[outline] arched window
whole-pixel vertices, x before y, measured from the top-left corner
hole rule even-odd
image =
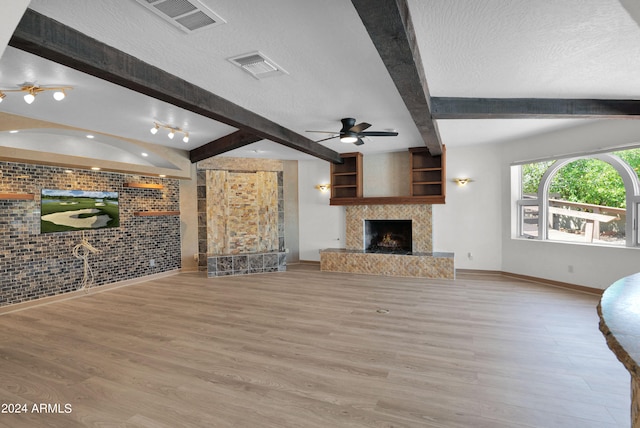
[[[518,213],[518,228],[517,235],[522,238],[615,246],[637,246],[639,242],[637,228],[638,207],[640,203],[640,181],[637,174],[640,169],[640,149],[629,150],[519,165],[520,171],[520,195],[517,201]]]

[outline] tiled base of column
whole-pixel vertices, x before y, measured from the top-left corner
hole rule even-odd
[[[241,275],[272,272],[286,271],[286,254],[283,252],[268,252],[264,253],[209,256],[207,259],[207,267],[208,277],[212,277],[236,275]]]

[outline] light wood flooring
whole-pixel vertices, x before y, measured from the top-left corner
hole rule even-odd
[[[446,427],[467,428],[570,427],[589,428],[629,427],[629,375],[607,347],[598,327],[596,296],[495,276],[468,276],[454,281],[398,278],[319,272],[315,267],[291,266],[289,272],[209,279],[199,273],[185,273],[0,316],[0,403],[27,404],[27,414],[0,414],[0,427],[279,427]],[[71,413],[33,413],[33,403],[64,412],[66,403]]]

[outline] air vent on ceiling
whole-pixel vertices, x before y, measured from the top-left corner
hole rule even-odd
[[[197,0],[135,0],[139,3],[155,13],[162,18],[187,33],[190,33],[226,23],[227,22],[214,12],[209,9]]]
[[[277,75],[288,74],[284,69],[260,52],[256,51],[256,52],[249,53],[230,58],[228,60],[252,75],[254,77],[258,79]]]

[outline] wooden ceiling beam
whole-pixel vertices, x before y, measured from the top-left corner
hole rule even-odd
[[[61,23],[28,8],[9,42],[11,46],[121,86],[223,123],[321,159],[336,163],[343,163],[340,155],[336,152],[261,116],[237,105],[201,88],[75,30]]]
[[[579,118],[622,119],[626,118],[640,119],[640,100],[590,99],[515,98],[467,98],[445,97],[432,97],[431,102],[433,119],[498,119],[521,118],[527,119],[534,118]]]
[[[432,155],[438,155],[442,153],[442,143],[435,121],[431,118],[430,101],[430,95],[418,47],[417,40],[406,0],[351,0],[399,92],[417,127],[425,144]]]
[[[254,134],[240,130],[210,142],[190,151],[190,161],[193,163],[230,151],[256,142],[262,140],[263,138]]]

